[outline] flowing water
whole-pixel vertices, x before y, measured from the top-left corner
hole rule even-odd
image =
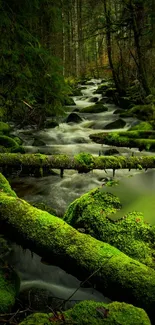
[[[77,106],[69,107],[69,111],[76,109],[77,113],[83,120],[78,124],[61,122],[59,126],[53,129],[46,129],[41,131],[31,130],[19,130],[15,133],[20,136],[24,141],[25,148],[27,152],[38,152],[50,154],[66,154],[71,156],[81,152],[85,152],[98,156],[99,152],[103,152],[110,147],[93,143],[89,138],[89,134],[103,131],[105,125],[119,118],[119,116],[113,113],[117,107],[112,104],[104,104],[108,107],[108,111],[103,113],[94,113],[88,114],[77,112],[80,108],[93,105],[90,101],[94,96],[100,99],[101,95],[93,94],[101,80],[92,80],[95,85],[88,85],[84,90],[81,86],[82,92],[82,96],[73,97]],[[63,178],[60,178],[58,170],[55,174],[47,177],[40,178],[28,177],[11,179],[12,186],[20,197],[31,202],[43,202],[55,209],[57,214],[61,216],[63,215],[67,207],[72,201],[93,188],[100,186],[104,183],[105,178],[112,179],[112,170],[107,170],[106,173],[102,170],[94,170],[87,174],[79,174],[73,170],[65,170]],[[48,288],[55,296],[65,299],[78,287],[80,282],[75,278],[55,266],[48,266],[41,263],[40,258],[36,255],[32,258],[29,250],[24,254],[20,247],[15,245],[14,250],[11,257],[11,261],[19,272],[22,280],[21,285],[21,290],[35,286]],[[78,300],[93,299],[101,301],[105,301],[105,297],[95,290],[91,288],[80,288],[72,299]],[[140,184],[140,179],[132,184],[129,192],[128,181],[125,181],[123,187],[118,187],[119,193],[123,193],[122,197],[128,197],[127,201],[135,204],[135,200],[130,199],[140,186],[142,189],[141,183],[146,184],[146,179],[142,180]],[[149,197],[152,193],[152,202],[154,202],[154,192],[155,186],[152,187],[150,192],[150,185],[153,182],[154,172],[153,173],[149,183],[143,189],[143,196],[147,197],[145,204],[145,213],[148,208]],[[133,174],[140,173],[135,170],[130,171],[126,170],[118,170],[115,177],[118,179]],[[125,156],[130,156],[133,151],[135,155],[141,155],[137,149],[132,150],[125,148],[117,148],[120,153]],[[135,120],[131,118],[125,118],[126,126],[123,130],[127,130]],[[39,147],[33,146],[34,139],[39,139],[44,143]],[[137,194],[138,200],[138,208],[142,207],[141,193]],[[150,222],[155,223],[154,218],[152,213]],[[155,208],[152,203],[151,212]],[[135,207],[130,203],[131,210]],[[148,155],[152,153],[150,153],[142,152]]]

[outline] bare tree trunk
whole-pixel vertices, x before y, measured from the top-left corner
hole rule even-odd
[[[107,4],[107,0],[103,0],[104,8],[105,17],[106,21],[106,32],[107,50],[108,56],[110,67],[112,71],[113,81],[114,79],[115,85],[117,90],[120,95],[122,94],[122,90],[121,88],[119,79],[117,74],[116,73],[113,63],[112,57],[112,53],[111,36],[111,23],[110,12],[110,8],[108,8]]]
[[[139,11],[143,12],[144,11],[143,4],[141,8],[135,7],[132,0],[130,0],[130,6],[132,21],[135,45],[136,50],[137,52],[138,62],[138,66],[139,78],[143,88],[146,93],[146,95],[150,95],[150,91],[147,80],[145,68],[145,62],[144,53],[142,53],[142,51],[140,43],[140,30],[139,26],[140,22],[138,21],[142,18],[138,16]]]

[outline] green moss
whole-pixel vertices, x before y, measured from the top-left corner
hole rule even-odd
[[[149,151],[154,151],[155,149],[155,131],[151,130],[146,131],[140,130],[136,130],[134,131],[117,132],[113,132],[105,133],[106,132],[95,134],[91,134],[90,137],[94,142],[106,144],[121,147],[127,147],[131,148],[138,147],[140,151],[144,150]]]
[[[18,275],[11,269],[7,266],[2,265],[2,262],[0,262],[1,266],[0,264],[0,313],[4,313],[10,311],[12,306],[14,305],[16,296],[19,291],[20,283],[20,281]]]
[[[82,169],[83,168],[93,169],[94,163],[94,159],[92,155],[88,153],[81,153],[79,154],[74,156],[74,158],[75,162],[80,163]]]
[[[139,117],[142,120],[151,120],[155,118],[155,107],[153,103],[149,103],[151,104],[141,105],[136,105],[129,110],[129,111],[132,115],[133,116]]]
[[[9,196],[5,192],[0,192],[0,226],[5,224],[8,238],[13,238],[19,243],[29,248],[41,256],[45,256],[47,260],[55,263],[68,271],[74,275],[76,275],[82,280],[95,273],[95,276],[91,278],[91,282],[96,284],[96,288],[112,299],[123,300],[145,309],[150,316],[154,313],[155,295],[155,271],[141,263],[129,257],[116,248],[104,242],[99,241],[89,235],[83,234],[74,229],[63,220],[51,215],[46,212],[33,207],[23,200]],[[107,196],[107,209],[109,209],[110,201],[113,205],[114,196]],[[115,203],[110,210],[115,211],[120,205],[119,201],[116,197]],[[90,198],[90,202],[95,202],[93,192]],[[97,191],[95,195],[101,197]]]
[[[108,108],[103,105],[104,104],[97,103],[94,105],[90,105],[92,106],[85,107],[80,110],[81,113],[99,113],[108,111]]]
[[[151,325],[150,321],[147,315],[143,309],[137,308],[132,305],[126,304],[124,303],[114,302],[110,304],[99,303],[91,301],[84,301],[78,304],[77,304],[71,309],[63,313],[64,319],[65,319],[64,323],[74,325],[74,324],[85,325],[103,325],[101,324],[110,325],[134,325],[132,324],[141,325]],[[53,314],[42,314],[34,314],[26,318],[20,325],[40,325],[51,324],[51,320],[53,325],[62,323],[57,320],[52,320]]]
[[[145,130],[143,131],[152,130],[153,129],[152,125],[148,122],[143,121],[145,122],[140,122],[140,123],[136,125],[131,127],[129,130],[129,131],[136,130]]]
[[[143,217],[140,213],[130,213],[122,219],[117,222],[109,219],[107,215],[115,214],[121,207],[119,199],[112,194],[103,192],[99,189],[94,189],[78,198],[72,203],[70,205],[64,216],[64,220],[75,228],[84,228],[86,233],[87,233],[99,240],[106,242],[116,247],[129,256],[151,267],[155,268],[154,258],[155,254],[154,244],[155,234],[154,228],[144,222]]]
[[[7,147],[5,148],[12,147],[16,147],[17,146],[17,142],[13,139],[7,136],[4,136],[0,135],[0,145]]]
[[[16,197],[16,193],[12,190],[9,183],[4,176],[0,173],[0,191],[3,191],[14,197]]]
[[[10,128],[9,124],[2,122],[0,122],[0,133],[8,134],[11,128]]]

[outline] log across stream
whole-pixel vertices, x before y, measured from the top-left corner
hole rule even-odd
[[[0,165],[1,171],[5,174],[10,174],[15,171],[17,171],[19,176],[24,174],[27,175],[41,176],[48,175],[52,174],[52,169],[60,169],[60,175],[63,176],[63,171],[66,169],[73,169],[79,171],[77,172],[86,173],[94,169],[102,169],[100,170],[113,169],[113,171],[120,169],[142,169],[155,168],[155,156],[127,157],[119,156],[121,157],[108,156],[104,156],[96,157],[89,154],[82,153],[72,157],[65,155],[53,155],[31,154],[23,154],[9,153],[0,154]]]

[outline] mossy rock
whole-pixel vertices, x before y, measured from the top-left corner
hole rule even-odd
[[[126,124],[126,122],[124,120],[120,119],[119,119],[115,121],[107,124],[104,128],[105,129],[116,129],[123,128]]]
[[[77,304],[71,309],[62,313],[58,313],[60,318],[55,319],[54,314],[42,314],[37,313],[32,315],[28,317],[22,322],[18,325],[43,325],[47,324],[48,325],[61,323],[75,325],[75,324],[84,325],[104,325],[102,324],[109,325],[152,325],[146,313],[143,309],[134,307],[135,306],[120,302],[114,302],[109,304],[99,303],[91,301],[84,301]],[[64,319],[64,321],[61,320]]]
[[[125,111],[121,108],[116,109],[113,113],[114,114],[121,114]]]
[[[102,94],[106,92],[109,87],[110,89],[111,85],[111,84],[106,82],[102,84],[98,86],[98,87],[94,93],[98,94]]]
[[[80,110],[81,113],[100,113],[108,111],[108,108],[106,107],[102,104],[96,103],[96,104],[91,106],[85,107]]]
[[[18,145],[16,141],[10,137],[2,135],[0,135],[0,145],[6,147],[6,148],[15,147]]]
[[[155,118],[155,106],[152,102],[151,104],[140,105],[136,105],[129,110],[128,113],[132,115],[130,116],[135,116],[145,121],[145,120],[149,121],[147,120],[154,120]]]
[[[11,128],[9,125],[9,124],[2,122],[0,122],[0,133],[8,134],[10,132]]]
[[[147,131],[148,130],[153,130],[153,129],[152,125],[148,122],[144,121],[145,122],[141,122],[136,125],[131,127],[128,131],[141,130]]]
[[[0,263],[0,313],[5,313],[10,312],[15,302],[16,297],[19,291],[20,285],[20,280],[18,276],[14,270],[7,265],[1,260]]]
[[[15,141],[15,138],[12,138],[4,135],[0,135],[0,151],[3,152],[21,153],[25,153],[25,151],[24,147],[23,147],[17,143],[20,141]]]
[[[72,97],[66,96],[65,100],[64,105],[69,106],[76,105]]]
[[[87,233],[99,240],[111,244],[129,256],[151,267],[155,268],[155,264],[154,260],[155,252],[154,246],[155,232],[154,228],[144,222],[143,217],[140,213],[130,213],[124,218],[116,221],[108,218],[108,215],[114,214],[121,208],[121,204],[118,198],[113,194],[104,192],[99,188],[90,191],[74,201],[69,207],[64,216],[64,220],[75,228],[77,229],[81,228],[85,229],[85,233]],[[106,191],[108,192],[108,186]]]

